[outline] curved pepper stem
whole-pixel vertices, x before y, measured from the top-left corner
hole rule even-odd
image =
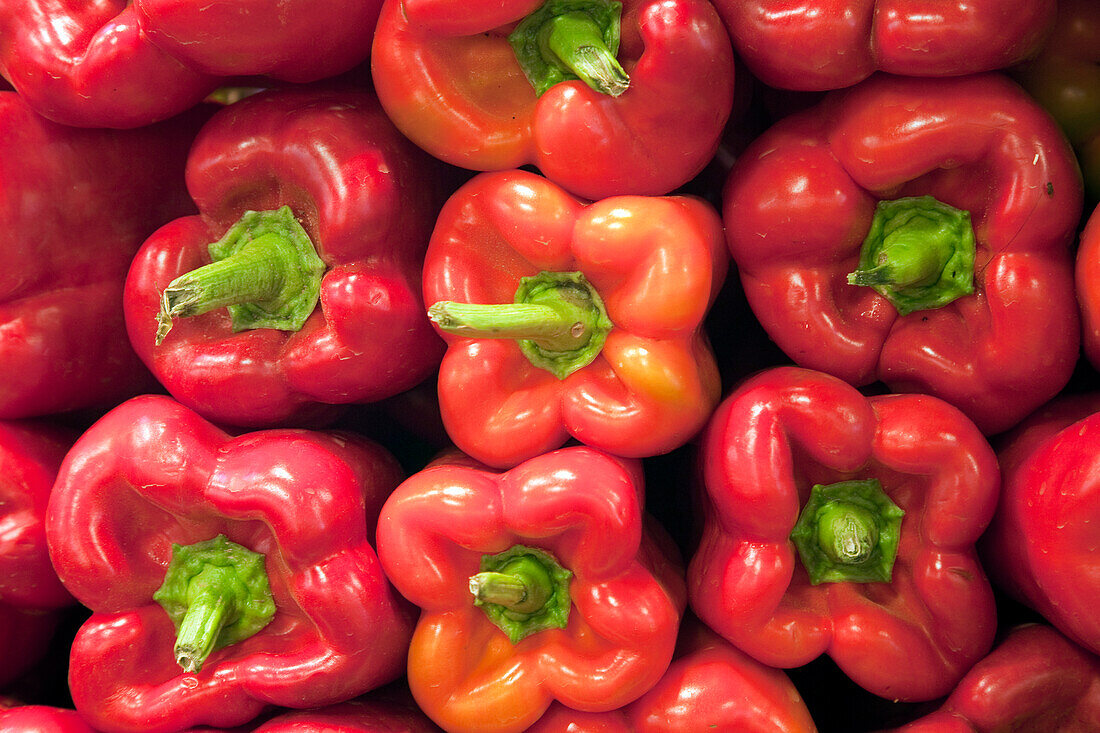
[[[163,583],[153,596],[169,615],[175,625],[177,633],[174,651],[177,662],[186,673],[199,672],[211,652],[249,638],[263,628],[273,619],[276,608],[269,586],[264,556],[230,541],[222,534],[213,539],[185,546],[172,544],[172,557]]]
[[[569,588],[572,573],[561,566],[553,556],[539,548],[516,545],[501,553],[483,556],[480,564],[481,572],[470,577],[469,586],[475,605],[482,608],[492,623],[502,630],[514,644],[528,636],[546,629],[566,627],[571,603]]]
[[[598,92],[617,97],[629,88],[629,77],[616,59],[621,33],[621,3],[604,0],[550,0],[520,22],[508,38],[523,72],[540,96],[555,84],[568,79],[579,79]]]
[[[890,301],[902,316],[914,311],[938,308],[974,291],[975,237],[969,213],[942,203],[929,195],[878,202],[869,232],[862,245],[857,269],[848,275],[849,284],[870,286]]]
[[[790,535],[813,585],[825,582],[890,582],[896,557],[904,511],[891,500],[877,479],[847,481],[826,485],[813,485],[809,499]]]
[[[272,211],[247,211],[220,240],[208,245],[212,263],[178,277],[169,284],[162,295],[155,343],[159,345],[171,329],[173,318],[194,316],[222,307],[228,307],[234,331],[265,328],[295,331],[302,327],[317,305],[325,267],[307,234],[288,205]]]
[[[428,307],[428,316],[442,331],[470,338],[514,339],[533,366],[548,370],[561,379],[591,363],[599,354],[613,325],[608,317],[602,299],[581,272],[542,272],[537,275],[522,278],[513,304],[469,304],[442,300]]]

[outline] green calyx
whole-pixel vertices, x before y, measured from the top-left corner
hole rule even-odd
[[[879,202],[869,231],[862,245],[857,269],[848,275],[849,284],[870,286],[890,301],[901,315],[941,307],[974,291],[975,237],[969,213],[940,202],[929,195]]]
[[[508,38],[524,74],[540,96],[554,85],[564,80],[579,79],[598,92],[614,96],[620,96],[629,87],[629,78],[616,58],[620,40],[621,2],[602,0],[551,0],[521,21]]]
[[[185,546],[173,543],[171,560],[163,583],[153,596],[173,620],[177,633],[174,653],[177,662],[186,673],[197,673],[212,652],[251,637],[265,627],[273,618],[276,608],[269,586],[264,556],[230,541],[222,534],[213,539]]]
[[[904,511],[889,498],[877,479],[847,481],[826,485],[815,485],[790,535],[813,585],[828,582],[890,582],[897,553]]]
[[[581,272],[542,272],[537,275],[522,278],[512,304],[470,304],[451,301],[439,301],[428,308],[428,316],[442,331],[470,338],[514,339],[523,353],[533,365],[551,372],[560,379],[590,364],[599,354],[613,325],[600,296]]]
[[[325,267],[306,231],[297,220],[288,205],[272,211],[248,211],[217,241],[207,246],[212,263],[175,278],[162,293],[155,344],[160,344],[171,329],[173,318],[194,316],[222,307],[228,308],[234,331],[264,328],[295,331],[302,327],[317,305]]]
[[[571,605],[569,589],[572,573],[561,566],[553,556],[539,548],[516,545],[503,552],[481,557],[480,572],[469,578],[469,588],[474,597],[474,604],[482,609],[493,624],[502,630],[513,644],[542,630],[566,627]]]

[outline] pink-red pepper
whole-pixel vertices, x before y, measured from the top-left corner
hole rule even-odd
[[[1082,209],[1081,178],[1072,150],[1052,118],[1015,84],[998,74],[945,79],[875,76],[851,89],[829,93],[819,105],[785,118],[755,140],[733,166],[722,198],[727,239],[753,312],[775,342],[799,365],[831,373],[859,387],[879,380],[895,391],[934,394],[963,410],[987,435],[1007,430],[1066,386],[1079,356],[1080,333],[1074,296],[1071,246]]]
[[[131,131],[74,129],[50,122],[31,111],[23,98],[12,92],[0,92],[0,219],[4,227],[5,244],[0,263],[0,418],[9,419],[44,415],[85,408],[106,408],[155,385],[127,340],[121,305],[123,283],[131,260],[144,239],[164,222],[193,211],[182,182],[186,152],[203,117],[201,111],[168,122]]]
[[[1002,69],[1035,54],[1048,36],[1055,17],[1056,0],[808,0],[715,0],[715,4],[729,30],[736,51],[756,77],[770,86],[798,90],[826,90],[852,86],[877,71],[910,76],[955,76]]]
[[[433,155],[455,165],[479,171],[506,170],[533,163],[544,175],[578,196],[594,199],[625,193],[663,195],[689,181],[713,157],[732,106],[734,63],[729,37],[709,0],[522,0],[461,2],[454,0],[390,0],[383,4],[372,53],[372,74],[377,92],[390,117],[405,135]]]
[[[378,552],[383,568],[398,590],[422,610],[408,653],[408,683],[418,704],[434,721],[451,732],[521,732],[538,720],[554,700],[581,711],[612,711],[641,696],[658,682],[671,661],[685,600],[682,573],[674,547],[644,511],[644,483],[640,461],[618,458],[583,445],[543,454],[505,472],[491,470],[459,455],[435,462],[403,482],[385,502],[378,524]]]
[[[348,70],[368,57],[381,0],[329,0],[322,5],[306,0],[233,0],[211,3],[200,0],[107,0],[91,3],[74,3],[57,0],[1,0],[0,5],[0,72],[38,113],[64,124],[89,127],[137,127],[170,117],[196,104],[228,77],[263,75],[291,82],[317,81]]]
[[[439,409],[448,433],[458,448],[488,465],[508,467],[562,445],[568,438],[629,458],[666,453],[688,441],[702,426],[721,395],[717,367],[702,323],[723,281],[728,263],[717,213],[700,198],[619,196],[586,205],[543,177],[524,171],[481,173],[456,192],[445,205],[437,221],[424,264],[424,300],[448,344],[438,378]]]
[[[441,729],[412,705],[407,706],[371,699],[357,699],[351,701],[312,710],[283,713],[268,720],[253,729],[253,733],[439,733]]]
[[[1100,578],[1087,569],[1095,566],[1098,556],[1094,534],[1100,511],[1100,393],[1065,394],[1034,413],[1005,439],[998,452],[1004,483],[996,514],[982,545],[983,559],[992,579],[1009,594],[1038,611],[1059,630],[1094,653],[1100,653],[1100,620],[1095,611],[1100,592]]]
[[[74,710],[44,705],[15,705],[11,707],[0,705],[0,730],[22,733],[96,733],[78,713]]]
[[[344,701],[400,676],[413,623],[411,609],[397,596],[383,575],[372,545],[374,521],[384,499],[402,477],[398,463],[382,447],[351,434],[282,429],[230,436],[166,396],[144,396],[127,401],[105,415],[79,438],[62,465],[46,516],[50,556],[65,587],[94,612],[77,633],[70,653],[69,684],[75,706],[95,728],[107,731],[175,732],[199,724],[227,727],[249,722],[268,706],[304,708]]]
[[[928,701],[949,692],[967,670],[990,649],[997,623],[994,596],[973,547],[993,514],[1000,482],[995,453],[972,422],[946,402],[924,395],[887,395],[867,397],[835,377],[795,367],[775,367],[748,379],[722,403],[709,424],[700,454],[705,510],[702,539],[688,569],[689,599],[700,618],[737,647],[766,664],[791,669],[827,653],[853,681],[874,694],[891,700]]]
[[[420,268],[446,179],[441,165],[399,135],[370,93],[303,88],[271,91],[248,97],[220,111],[200,132],[187,161],[186,181],[200,214],[174,220],[149,237],[134,260],[126,283],[125,312],[131,342],[145,363],[175,398],[215,422],[258,427],[332,416],[337,405],[378,400],[410,388],[434,372],[444,348],[425,315],[420,296]]]
[[[998,646],[967,673],[939,710],[898,729],[893,733],[998,733],[1002,731],[1030,731],[1046,733],[1089,733],[1100,730],[1100,659],[1078,647],[1049,626],[1034,624],[1013,628]]]

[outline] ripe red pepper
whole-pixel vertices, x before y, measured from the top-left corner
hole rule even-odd
[[[1,0],[0,5],[0,72],[38,113],[64,124],[87,127],[138,127],[167,118],[195,105],[228,77],[262,75],[291,82],[316,81],[346,71],[368,57],[381,0],[329,0],[321,6],[310,0],[233,0],[211,3],[200,0],[107,0],[91,3],[74,3],[57,0]]]
[[[685,603],[682,573],[670,541],[644,513],[644,485],[641,463],[578,445],[535,457],[504,473],[492,470],[459,456],[433,463],[401,484],[384,504],[378,525],[379,560],[398,590],[422,610],[408,654],[408,682],[418,705],[437,723],[450,732],[521,732],[538,720],[554,700],[585,712],[613,710],[635,699],[655,685],[670,664]]]
[[[1100,206],[1097,206],[1089,216],[1081,235],[1076,257],[1075,279],[1077,298],[1081,314],[1083,335],[1082,344],[1084,355],[1093,366],[1100,370]]]
[[[1014,76],[1058,121],[1077,151],[1083,172],[1086,190],[1093,202],[1100,200],[1100,5],[1093,0],[1058,0],[1056,25],[1038,55],[1013,70]]]
[[[305,88],[256,94],[221,110],[200,132],[187,160],[187,185],[200,213],[171,222],[149,237],[134,260],[126,284],[125,309],[130,338],[139,355],[174,397],[211,420],[226,424],[268,426],[331,415],[337,405],[378,400],[410,388],[434,372],[444,348],[425,315],[420,295],[420,267],[442,195],[442,166],[400,136],[370,93]]]
[[[782,120],[754,141],[732,168],[723,196],[723,221],[750,307],[773,340],[800,366],[828,372],[860,387],[880,379],[894,392],[919,392],[937,396],[960,408],[988,435],[1008,429],[1067,385],[1078,359],[1080,335],[1073,286],[1071,245],[1082,209],[1081,179],[1073,154],[1053,119],[1016,85],[998,74],[945,79],[876,76],[849,90],[829,93],[819,105]]]
[[[715,5],[730,31],[735,50],[757,78],[772,87],[808,91],[837,89],[854,85],[878,70],[893,74],[917,76],[957,76],[1005,68],[1038,52],[1054,22],[1057,0],[808,0],[715,0]]]
[[[1100,451],[1097,447],[1100,434],[1100,393],[1064,395],[1038,410],[1006,438],[998,453],[1001,464],[1004,484],[997,512],[983,543],[983,558],[993,580],[1008,593],[1038,611],[1060,631],[1095,653],[1100,653],[1100,620],[1096,613],[1096,598],[1100,591],[1100,578],[1082,569],[1093,567],[1097,560],[1097,544],[1092,540],[1095,525],[1100,519]]]
[[[996,649],[973,667],[947,699],[940,710],[900,728],[894,733],[995,733],[999,731],[1032,731],[1048,733],[1087,733],[1100,729],[1100,661],[1045,625],[1028,625],[1014,628]]]
[[[176,731],[199,724],[228,727],[252,720],[268,705],[302,709],[346,700],[400,676],[412,627],[412,613],[384,578],[372,545],[372,529],[383,500],[402,477],[396,460],[377,445],[351,434],[287,430],[262,431],[231,437],[166,396],[144,396],[118,405],[79,438],[62,465],[47,513],[47,535],[52,560],[65,587],[94,612],[77,633],[70,653],[69,684],[75,706],[95,728],[107,731]]]
[[[719,374],[701,324],[724,279],[728,261],[716,212],[702,200],[688,197],[614,197],[586,205],[546,179],[524,171],[479,174],[449,199],[436,223],[424,264],[424,298],[449,347],[440,369],[438,387],[441,415],[449,435],[460,449],[488,465],[508,467],[562,445],[569,438],[625,457],[645,457],[667,452],[685,443],[701,428],[720,396]]]
[[[790,669],[827,653],[852,680],[871,693],[893,700],[922,701],[945,695],[991,646],[996,626],[995,600],[973,547],[993,514],[1000,480],[994,451],[972,423],[948,403],[926,395],[886,395],[867,398],[837,378],[796,367],[775,367],[747,380],[720,405],[708,427],[701,452],[706,504],[702,539],[687,571],[691,606],[701,619],[740,649],[766,664]]]
[[[253,733],[438,733],[440,729],[413,706],[409,707],[371,699],[358,699],[351,701],[316,709],[283,713],[270,719],[253,729]]]
[[[383,4],[372,52],[372,73],[376,90],[390,117],[406,136],[433,155],[455,165],[479,171],[506,170],[533,163],[547,177],[577,195],[592,199],[627,193],[663,195],[687,182],[712,159],[733,104],[734,58],[726,30],[709,0],[549,0],[514,0],[470,3],[451,0],[390,0]]]
[[[134,131],[80,130],[52,123],[35,114],[18,94],[0,91],[0,216],[5,234],[0,281],[0,419],[24,418],[92,407],[105,408],[153,386],[153,380],[129,346],[121,306],[122,289],[128,266],[143,239],[164,222],[194,210],[187,198],[182,175],[186,152],[203,116],[198,113]]]

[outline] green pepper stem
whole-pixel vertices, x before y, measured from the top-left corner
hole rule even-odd
[[[469,579],[469,589],[479,603],[491,603],[521,614],[533,614],[541,610],[553,593],[553,582],[545,567],[537,560],[529,556],[522,556],[501,567],[500,571],[485,571],[477,573]]]
[[[469,578],[469,588],[473,596],[473,603],[482,609],[489,621],[499,628],[514,644],[529,636],[547,629],[561,629],[567,626],[571,602],[569,589],[572,573],[566,569],[550,554],[539,548],[516,545],[500,553],[482,556],[479,572]]]
[[[605,43],[602,30],[589,14],[581,12],[571,12],[553,17],[540,29],[539,40],[544,58],[551,63],[560,63],[579,79],[598,92],[614,97],[619,96],[629,88],[630,78]]]
[[[229,619],[232,609],[229,597],[215,592],[206,592],[193,599],[186,612],[178,630],[174,651],[177,663],[186,673],[194,673],[201,670],[203,664],[214,648],[215,643],[222,628]]]
[[[586,314],[578,307],[564,301],[555,306],[540,304],[469,304],[450,301],[442,301],[434,304],[428,309],[429,318],[446,332],[470,338],[526,339],[536,342],[545,349],[560,351],[575,349],[587,342],[590,328]]]
[[[305,231],[297,221],[288,206],[273,211],[247,212],[233,225],[222,239],[208,246],[213,262],[175,278],[162,293],[155,342],[158,346],[171,330],[174,318],[195,316],[222,307],[228,307],[235,331],[257,328],[300,329],[318,302],[324,267]]]
[[[875,519],[872,513],[859,505],[847,502],[839,501],[822,508],[817,514],[819,544],[826,557],[834,563],[851,565],[865,562],[870,556],[878,542],[879,534]]]

